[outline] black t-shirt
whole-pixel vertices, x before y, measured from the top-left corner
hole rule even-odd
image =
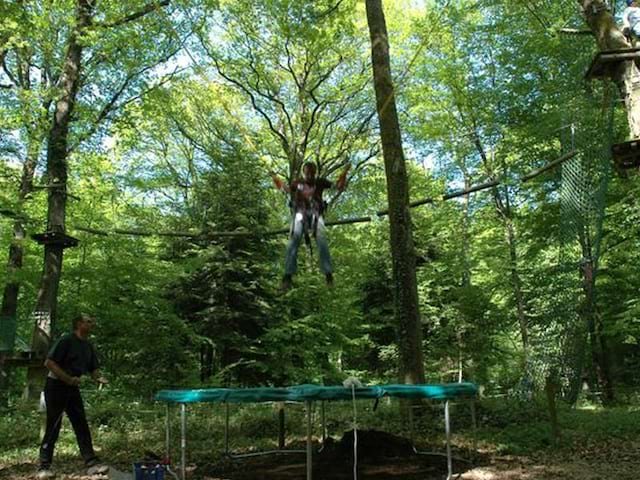
[[[62,336],[53,346],[48,354],[47,358],[52,360],[58,364],[66,373],[72,376],[79,377],[86,373],[90,373],[99,368],[96,353],[91,343],[87,340],[80,339],[73,333],[69,333]]]

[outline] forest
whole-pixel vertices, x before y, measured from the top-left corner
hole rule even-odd
[[[238,462],[224,456],[227,428],[240,452],[272,449],[286,426],[288,443],[299,447],[306,442],[305,408],[287,407],[287,417],[270,404],[232,405],[230,421],[218,405],[190,404],[188,457],[180,459],[180,416],[166,417],[178,437],[165,443],[165,405],[155,397],[160,390],[308,386],[473,384],[478,393],[471,401],[452,400],[454,468],[466,480],[635,479],[640,451],[640,48],[627,16],[640,5],[626,0],[95,0],[0,0],[0,478],[35,479],[46,414],[41,400],[55,341],[75,329],[75,318],[93,319],[92,344],[107,384],[97,386],[83,376],[80,387],[94,444],[101,460],[127,473],[135,461],[160,458],[173,449],[178,479],[310,479],[301,460],[288,456]],[[357,428],[363,447],[359,478],[452,478],[442,457],[395,456],[381,475],[366,465],[366,434],[385,430],[399,446],[409,438],[419,449],[442,450],[445,440],[441,401],[355,401],[329,402],[331,442],[353,443]],[[73,429],[65,419],[53,463],[59,478],[84,478]],[[356,478],[352,445],[347,461],[314,459],[314,479]],[[383,451],[368,460],[382,466]]]

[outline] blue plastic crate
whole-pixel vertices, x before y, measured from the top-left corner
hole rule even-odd
[[[156,462],[137,462],[133,464],[134,468],[134,480],[164,480],[165,476],[165,466]]]

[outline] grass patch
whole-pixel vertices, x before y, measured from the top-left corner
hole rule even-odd
[[[504,454],[527,455],[551,449],[555,451],[569,453],[578,449],[581,445],[616,440],[632,440],[640,436],[640,411],[637,406],[618,406],[609,408],[595,407],[573,409],[563,404],[559,405],[559,421],[562,437],[557,446],[551,443],[551,429],[546,408],[543,403],[530,402],[526,404],[515,401],[502,401],[500,406],[492,402],[482,402],[481,427],[479,431],[480,438],[485,442],[494,444],[497,452]]]
[[[552,445],[546,407],[543,403],[500,400],[484,400],[479,403],[477,439],[484,449],[498,454],[587,456],[602,446],[619,440],[631,442],[640,437],[640,409],[637,405],[606,408],[599,407],[572,409],[560,404],[559,418],[563,436],[559,445]],[[96,448],[102,458],[122,469],[129,469],[132,462],[146,458],[151,453],[163,457],[165,449],[165,405],[152,402],[97,396],[88,401],[87,411]],[[44,414],[22,405],[2,414],[0,422],[0,470],[14,465],[32,464],[35,469]],[[277,406],[269,404],[253,405],[231,405],[229,422],[230,448],[235,451],[244,452],[276,448],[278,436]],[[195,404],[188,406],[188,445],[189,461],[198,464],[223,464],[225,407],[217,404]],[[399,408],[398,402],[381,401],[375,410],[373,402],[359,401],[357,405],[358,428],[380,430],[406,437],[410,436],[408,410]],[[428,404],[414,415],[414,438],[419,446],[442,447],[444,440],[442,405]],[[329,436],[339,439],[344,432],[353,429],[353,415],[351,402],[335,402],[326,405],[326,425]],[[473,434],[468,403],[452,404],[454,443],[460,448],[469,448]],[[80,464],[75,437],[66,419],[56,449],[56,464],[66,464],[71,471]],[[307,437],[304,406],[292,405],[286,408],[286,431],[288,444],[302,445]],[[171,451],[175,460],[180,454],[180,417],[178,408],[172,408],[170,425],[172,433]],[[314,411],[315,437],[321,437],[320,421],[321,411],[317,405]]]

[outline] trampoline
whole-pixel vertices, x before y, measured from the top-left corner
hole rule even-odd
[[[415,385],[395,384],[350,388],[339,386],[300,385],[284,388],[261,387],[257,388],[219,388],[186,390],[161,390],[156,395],[156,400],[166,403],[166,455],[170,456],[170,404],[180,404],[181,426],[181,440],[180,444],[181,454],[180,475],[182,480],[186,479],[186,450],[187,404],[194,403],[219,403],[224,404],[282,402],[293,402],[305,404],[307,429],[306,458],[306,480],[312,480],[312,462],[313,458],[312,437],[312,418],[311,411],[313,403],[317,401],[350,401],[354,399],[380,399],[384,397],[391,397],[403,399],[430,399],[444,402],[444,410],[446,437],[448,480],[452,479],[453,471],[450,438],[451,434],[450,427],[449,400],[473,398],[477,395],[478,389],[474,383],[451,383],[435,385]],[[225,444],[227,434],[225,429]]]

